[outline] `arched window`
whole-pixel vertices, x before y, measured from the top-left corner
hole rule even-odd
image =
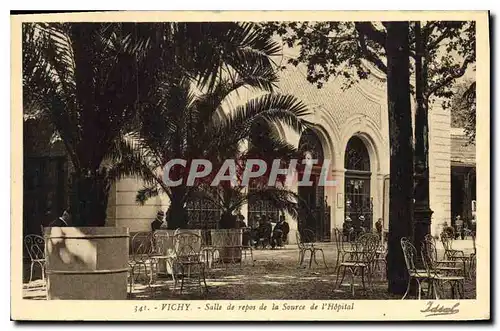
[[[318,136],[314,131],[310,129],[306,129],[302,134],[299,143],[299,150],[304,158],[306,153],[311,159],[315,159],[323,161],[324,158],[323,153],[323,148]]]
[[[354,136],[349,141],[346,147],[345,156],[345,167],[346,171],[345,176],[345,218],[351,219],[356,230],[360,230],[362,226],[366,230],[372,229],[373,205],[370,193],[370,180],[371,178],[369,154],[365,144],[361,138]]]
[[[318,184],[320,174],[324,158],[324,152],[322,144],[318,135],[313,129],[306,129],[302,134],[300,139],[298,148],[301,156],[305,159],[317,160],[318,163],[314,164],[311,171],[310,178],[314,185],[310,186],[298,186],[298,194],[300,198],[299,203],[299,221],[298,228],[300,232],[305,229],[312,230],[315,234],[317,240],[329,240],[330,236],[330,216],[328,207],[325,200],[325,193],[324,186]],[[301,175],[301,170],[299,170],[299,180]]]
[[[370,171],[370,161],[368,152],[364,143],[359,137],[352,137],[349,141],[347,145],[345,156],[345,169],[349,170],[366,171]]]

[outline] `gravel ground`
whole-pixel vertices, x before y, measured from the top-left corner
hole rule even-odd
[[[376,300],[401,299],[401,295],[392,295],[387,292],[387,282],[383,280],[383,275],[379,273],[375,276],[372,286],[367,286],[367,291],[363,290],[360,277],[354,277],[354,297],[350,285],[351,278],[347,275],[344,281],[344,286],[336,287],[336,252],[334,244],[322,244],[328,269],[322,264],[321,253],[318,257],[319,265],[312,264],[312,268],[298,267],[298,250],[292,246],[277,250],[254,250],[255,265],[251,266],[250,258],[241,265],[233,265],[226,267],[219,267],[207,271],[206,279],[208,287],[208,293],[201,293],[197,283],[192,281],[187,282],[182,294],[179,293],[179,284],[174,292],[173,281],[169,278],[159,278],[151,289],[139,281],[134,288],[133,299],[177,299],[194,300],[198,299],[225,300],[312,300],[319,299],[326,300],[345,299]],[[25,299],[45,299],[45,287],[41,279],[25,285],[23,293]],[[465,299],[473,299],[476,295],[475,279],[465,281]]]

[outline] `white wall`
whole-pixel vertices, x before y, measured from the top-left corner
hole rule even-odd
[[[151,222],[155,219],[157,211],[161,209],[166,212],[168,205],[168,200],[163,197],[156,197],[150,199],[142,206],[135,202],[137,191],[143,187],[142,183],[138,180],[129,178],[118,181],[114,186],[111,193],[112,197],[109,202],[108,209],[108,216],[107,220],[108,226],[128,227],[130,232],[147,231],[151,229]]]
[[[446,221],[450,225],[451,201],[451,165],[450,161],[451,153],[450,123],[451,119],[450,114],[450,110],[442,108],[440,102],[436,102],[430,106],[429,117],[429,157],[430,185],[430,207],[433,211],[431,227],[431,232],[434,236],[439,234],[441,225]]]

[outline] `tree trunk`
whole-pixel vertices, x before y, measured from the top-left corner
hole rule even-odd
[[[96,171],[86,175],[76,173],[72,175],[71,186],[70,207],[71,225],[78,227],[93,226],[99,227],[105,225],[110,184],[108,180],[103,172]]]
[[[389,121],[390,147],[390,185],[389,218],[388,253],[388,291],[395,294],[402,294],[406,289],[408,274],[404,257],[400,242],[402,237],[412,237],[413,197],[413,148],[409,74],[409,22],[388,22],[387,27],[387,40],[386,44],[387,62],[387,86]]]
[[[188,227],[188,217],[186,208],[184,206],[184,199],[175,199],[175,196],[171,201],[170,205],[167,212],[167,225],[169,229],[174,229],[174,230],[179,228],[184,229]]]

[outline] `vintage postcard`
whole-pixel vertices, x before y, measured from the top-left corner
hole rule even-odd
[[[11,315],[13,320],[65,320],[236,321],[481,320],[490,319],[490,87],[489,13],[485,11],[397,12],[125,12],[12,15],[12,104]]]

